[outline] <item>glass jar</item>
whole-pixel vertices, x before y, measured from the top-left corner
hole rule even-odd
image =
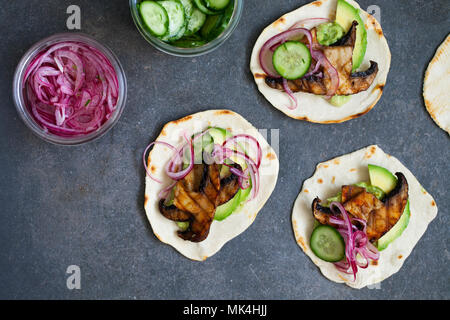
[[[132,17],[137,28],[141,34],[152,46],[161,51],[175,56],[184,57],[188,57],[199,56],[211,52],[216,49],[228,39],[236,28],[238,24],[243,11],[243,0],[235,0],[233,13],[229,22],[225,30],[216,38],[199,47],[189,48],[185,48],[177,47],[169,43],[167,43],[152,35],[150,33],[145,26],[139,13],[137,8],[137,4],[142,1],[138,0],[130,0],[129,3]]]
[[[64,145],[76,145],[88,142],[100,137],[113,127],[119,119],[125,106],[126,101],[127,87],[125,73],[119,61],[110,49],[98,42],[90,36],[80,33],[59,33],[43,39],[32,46],[24,55],[20,61],[16,69],[13,82],[13,97],[16,108],[20,116],[26,125],[38,136],[44,140],[55,144]],[[66,41],[79,42],[93,47],[99,50],[110,62],[116,72],[118,83],[118,98],[114,112],[111,113],[111,117],[95,131],[82,135],[78,135],[69,137],[59,136],[45,130],[34,118],[26,104],[25,99],[24,76],[29,65],[38,54],[49,47],[57,43]]]

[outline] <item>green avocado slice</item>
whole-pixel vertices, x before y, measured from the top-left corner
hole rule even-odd
[[[399,237],[400,237],[404,230],[405,230],[409,223],[411,213],[410,212],[410,206],[409,199],[402,214],[400,218],[394,226],[385,234],[379,239],[378,238],[377,247],[379,251],[381,251],[387,248],[390,243],[391,243]]]
[[[362,62],[364,58],[367,46],[367,32],[364,23],[359,14],[359,9],[354,7],[344,0],[338,0],[337,4],[336,15],[336,21],[347,33],[351,26],[353,21],[357,21],[358,24],[356,34],[356,41],[353,52],[352,61],[352,72],[358,69]]]

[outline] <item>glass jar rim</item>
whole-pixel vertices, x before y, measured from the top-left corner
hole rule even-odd
[[[17,111],[24,122],[32,131],[36,135],[48,142],[59,145],[78,145],[92,141],[102,136],[116,124],[120,117],[125,106],[127,93],[127,86],[125,72],[119,60],[113,52],[106,46],[100,43],[95,39],[87,34],[76,32],[67,32],[65,33],[58,33],[45,38],[39,41],[30,47],[22,57],[16,68],[13,81],[13,98]],[[94,47],[104,54],[114,68],[119,85],[119,93],[116,108],[111,117],[97,130],[84,135],[80,135],[71,137],[63,137],[47,132],[35,121],[25,103],[23,83],[25,72],[31,61],[41,52],[52,45],[64,41],[80,42]]]
[[[228,39],[237,27],[243,11],[243,0],[235,0],[234,4],[235,6],[229,23],[225,30],[220,35],[214,39],[201,46],[192,48],[185,48],[177,47],[165,42],[150,34],[150,32],[146,29],[137,9],[137,4],[138,0],[130,0],[129,2],[132,18],[138,30],[145,40],[158,50],[171,55],[181,57],[191,57],[200,56],[211,52],[216,49]]]

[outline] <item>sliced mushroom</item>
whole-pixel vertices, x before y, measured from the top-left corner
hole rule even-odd
[[[398,181],[396,186],[382,201],[376,198],[373,194],[369,193],[362,188],[354,186],[342,186],[343,201],[343,205],[349,216],[365,220],[367,223],[366,233],[369,240],[373,242],[379,239],[393,227],[399,220],[404,210],[408,200],[408,184],[405,177],[401,172],[396,173]],[[320,205],[321,200],[318,198],[314,198],[312,205],[313,216],[322,224],[335,225],[329,222],[330,215],[333,215],[332,211],[328,208]]]
[[[398,181],[396,187],[388,194],[384,200],[384,206],[372,212],[368,221],[367,220],[368,225],[367,234],[369,240],[373,241],[379,239],[393,227],[397,223],[404,211],[409,197],[408,193],[409,189],[408,183],[405,177],[402,173],[398,172],[396,174]]]
[[[191,214],[182,210],[181,210],[174,205],[166,206],[164,202],[165,202],[165,199],[161,199],[159,202],[159,209],[163,216],[173,221],[182,222],[189,221],[191,217]]]
[[[230,175],[226,177],[223,177],[220,181],[220,190],[219,194],[217,198],[217,206],[219,206],[227,202],[233,198],[236,194],[240,188],[239,183],[239,177],[231,172],[230,171]],[[241,168],[238,164],[234,164],[233,167],[240,170]]]
[[[196,242],[203,241],[208,236],[210,227],[213,220],[216,207],[216,201],[220,187],[219,169],[217,164],[208,165],[200,164],[196,164],[191,172],[183,179],[177,182],[174,197],[174,205],[181,210],[187,212],[191,215],[188,229],[184,231],[179,231],[178,235],[185,240]],[[200,173],[202,173],[200,183],[197,183]]]
[[[339,76],[339,87],[335,94],[340,95],[352,95],[367,90],[373,82],[378,72],[378,66],[376,62],[370,60],[370,66],[367,70],[360,72],[352,73],[352,59],[356,36],[356,30],[357,22],[354,21],[349,31],[342,39],[331,45],[323,47],[323,52],[329,61],[337,71]],[[313,75],[294,80],[287,80],[289,88],[294,92],[305,92],[320,95],[325,95],[331,86],[331,79],[326,70],[322,70],[324,75],[321,78]],[[278,78],[266,77],[265,81],[268,86],[274,89],[283,90],[283,78]]]

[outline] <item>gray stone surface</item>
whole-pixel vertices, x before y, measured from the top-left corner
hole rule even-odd
[[[0,298],[83,299],[87,298],[152,299],[385,299],[450,298],[449,245],[449,136],[436,126],[425,110],[421,94],[425,67],[450,29],[449,1],[360,1],[363,8],[376,3],[381,9],[381,22],[392,52],[392,64],[384,94],[375,108],[363,117],[342,124],[318,125],[290,119],[272,107],[257,90],[248,67],[252,46],[263,28],[281,15],[307,2],[294,0],[247,0],[240,24],[230,39],[215,52],[196,58],[176,58],[156,51],[140,36],[131,19],[127,1],[59,1],[3,1],[0,13],[0,221]],[[209,108],[229,108],[240,113],[258,128],[280,129],[280,175],[274,193],[249,229],[223,247],[219,253],[202,263],[190,261],[154,237],[143,210],[144,176],[141,155],[146,145],[153,140],[166,122]],[[304,180],[313,174],[316,163],[369,145],[376,144],[402,161],[435,198],[439,208],[438,215],[403,266],[400,272],[381,283],[381,288],[356,290],[328,281],[296,245],[291,226],[291,208]],[[40,140],[23,124],[16,112],[11,95],[11,84],[15,67],[23,53],[35,42],[54,33],[66,31],[66,7],[78,3],[82,12],[82,30],[112,48],[122,62],[128,78],[128,99],[126,108],[119,122],[107,135],[89,144],[77,147],[58,147]],[[82,273],[81,290],[67,290],[65,269],[72,264],[79,265]]]

